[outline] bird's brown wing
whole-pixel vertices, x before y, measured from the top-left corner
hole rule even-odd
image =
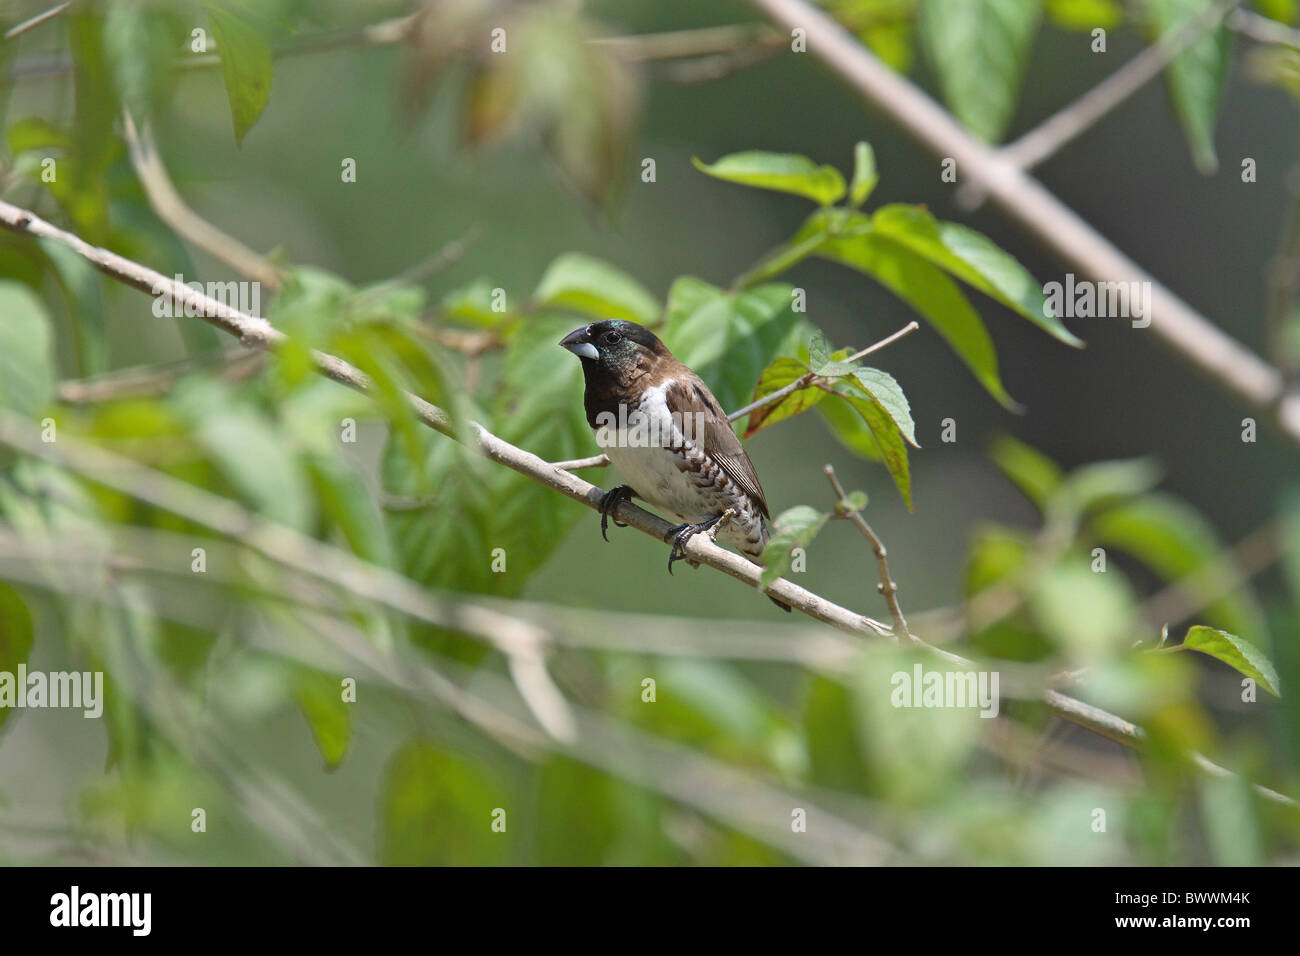
[[[702,414],[702,434],[687,434],[721,469],[734,484],[754,501],[763,516],[770,519],[764,493],[751,461],[715,398],[701,379],[683,366],[680,373],[669,383],[665,391],[665,400],[669,410],[684,415]]]

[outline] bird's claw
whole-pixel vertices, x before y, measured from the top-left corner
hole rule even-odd
[[[600,508],[602,537],[608,542],[607,531],[608,525],[611,519],[616,527],[627,527],[626,523],[620,522],[613,513],[617,508],[619,501],[630,501],[636,492],[628,485],[620,485],[605,493],[601,500]]]
[[[674,562],[685,559],[692,567],[698,567],[698,563],[685,554],[684,547],[687,541],[697,533],[708,532],[712,541],[716,533],[715,528],[728,513],[724,513],[698,524],[687,523],[676,527],[665,536],[665,540],[670,540],[672,545],[670,552],[668,564],[668,570],[671,575]]]

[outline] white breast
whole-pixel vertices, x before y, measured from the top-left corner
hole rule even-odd
[[[684,471],[686,464],[683,452],[689,445],[667,407],[664,385],[645,390],[639,405],[634,409],[629,409],[624,421],[598,427],[595,433],[596,441],[637,494],[671,520],[679,522],[702,522],[718,512],[716,497],[707,494]]]

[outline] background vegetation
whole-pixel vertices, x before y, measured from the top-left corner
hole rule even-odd
[[[4,132],[0,198],[169,277],[262,281],[262,313],[295,343],[269,358],[250,354],[197,318],[157,318],[151,297],[108,279],[56,241],[0,232],[0,670],[103,669],[109,705],[100,722],[71,711],[0,711],[0,858],[10,862],[315,863],[1285,863],[1295,859],[1300,817],[1276,793],[1300,792],[1300,715],[1285,691],[1299,675],[1300,548],[1293,443],[1124,321],[1044,317],[1040,283],[1063,279],[1063,266],[992,210],[963,208],[940,165],[743,3],[457,0],[411,3],[82,2],[0,44]],[[830,377],[746,441],[775,513],[808,550],[796,584],[888,623],[870,544],[837,511],[822,468],[829,462],[884,542],[911,632],[1003,674],[1002,716],[890,707],[890,675],[933,656],[781,613],[753,590],[710,569],[664,574],[665,546],[627,529],[601,542],[595,513],[417,423],[403,388],[551,462],[593,455],[577,362],[555,343],[581,321],[613,314],[654,325],[732,411],[809,368]],[[1295,201],[1285,173],[1295,160],[1296,7],[1271,0],[1207,30],[1163,72],[1036,171],[1051,190],[1177,293],[1284,371],[1295,366]],[[911,75],[984,140],[1012,141],[1210,5],[1196,0],[839,0],[822,4],[895,69]],[[1040,697],[1066,672],[1071,693],[1147,730],[1137,750],[1064,722]],[[375,380],[367,397],[313,374],[309,346],[343,357]],[[831,365],[917,319],[922,327],[850,370]],[[35,1],[5,6],[6,29],[48,8]],[[167,181],[195,214],[157,211]],[[1206,774],[1191,750],[1239,774]],[[489,52],[494,27],[506,28],[507,52]],[[1258,441],[1242,442],[1245,416],[1258,418]],[[189,499],[159,474],[208,493]]]

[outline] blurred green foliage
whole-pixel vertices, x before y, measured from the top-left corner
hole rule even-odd
[[[453,626],[435,626],[277,564],[249,536],[231,535],[95,481],[93,472],[0,448],[0,673],[27,667],[103,670],[107,694],[101,751],[82,753],[62,839],[40,841],[2,799],[18,780],[0,758],[0,859],[247,863],[379,861],[386,864],[1183,863],[1251,864],[1295,859],[1300,820],[1235,778],[1201,778],[1187,756],[1193,747],[1272,787],[1295,790],[1300,721],[1289,697],[1269,706],[1276,725],[1243,718],[1255,686],[1275,697],[1299,677],[1300,524],[1285,510],[1291,598],[1266,604],[1229,564],[1214,525],[1185,499],[1158,489],[1159,470],[1145,457],[1066,468],[1009,436],[988,453],[1037,516],[1022,522],[988,518],[968,542],[946,542],[965,558],[958,604],[923,620],[1005,682],[1001,717],[984,721],[973,708],[896,706],[897,675],[943,670],[934,658],[881,641],[827,646],[822,633],[789,626],[787,654],[709,650],[721,632],[748,637],[749,624],[626,615],[621,587],[654,593],[668,585],[637,580],[617,550],[605,551],[608,616],[572,616],[526,592],[586,512],[577,504],[417,423],[407,391],[443,407],[462,436],[476,424],[548,461],[592,455],[579,366],[555,346],[576,323],[614,316],[651,325],[732,411],[812,375],[806,387],[748,416],[746,434],[821,420],[842,450],[883,468],[911,509],[917,422],[899,379],[834,347],[787,274],[802,262],[823,259],[876,282],[937,333],[988,396],[1013,409],[994,339],[967,286],[1066,346],[1082,342],[1045,308],[1039,280],[989,237],[907,202],[862,207],[892,170],[860,141],[849,174],[803,154],[752,149],[694,165],[711,178],[817,203],[790,235],[728,285],[680,274],[659,299],[640,265],[574,250],[559,253],[524,286],[416,270],[368,283],[278,250],[268,258],[285,273],[267,316],[291,341],[273,357],[232,360],[200,319],[179,317],[169,365],[151,351],[159,320],[60,244],[0,235],[0,402],[5,426],[77,448],[97,447],[216,495],[234,511],[311,538],[325,570],[344,552],[415,582],[448,607]],[[7,83],[2,194],[104,247],[187,279],[199,274],[185,244],[152,211],[128,160],[120,116],[182,129],[189,104],[176,102],[187,57],[214,55],[236,144],[251,144],[276,89],[277,53],[411,12],[395,3],[368,12],[339,4],[111,1],[79,4],[41,34],[72,68],[49,99]],[[395,98],[479,161],[514,147],[544,153],[584,210],[609,217],[641,169],[630,157],[645,95],[643,66],[606,39],[623,30],[578,4],[480,1],[430,4],[406,22]],[[908,71],[923,50],[949,108],[976,133],[996,141],[1010,125],[1036,30],[1119,29],[1130,11],[1105,0],[837,0],[823,4],[896,69]],[[575,739],[550,739],[536,729],[510,630],[487,642],[473,615],[486,609],[542,623],[605,648],[548,648],[548,671],[579,717]],[[1229,45],[1219,29],[1170,67],[1170,94],[1194,156],[1208,168]],[[1144,726],[1149,744],[1134,755],[1075,734],[1060,744],[1040,690],[1068,678],[1086,700]],[[777,519],[766,578],[789,571],[796,547],[816,555],[842,519],[869,506],[861,491],[829,506],[811,493]],[[1190,580],[1185,636],[1162,634],[1148,595]],[[313,349],[346,359],[375,383],[367,398],[314,375]],[[1146,3],[1139,31],[1168,33],[1201,3]],[[16,724],[57,718],[0,709],[0,755]],[[874,560],[864,545],[854,572],[874,583]],[[342,646],[395,666],[367,671]],[[1294,4],[1266,11],[1294,21]]]

